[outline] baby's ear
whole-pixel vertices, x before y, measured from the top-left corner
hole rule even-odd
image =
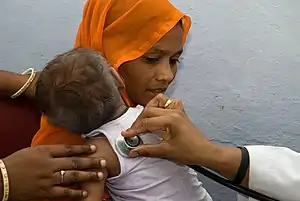
[[[117,71],[112,67],[110,67],[110,72],[114,80],[117,87],[120,88],[125,88],[125,84],[124,84],[123,80]]]

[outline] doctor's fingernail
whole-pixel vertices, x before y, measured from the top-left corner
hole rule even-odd
[[[129,156],[132,157],[138,157],[139,155],[139,153],[135,151],[133,151],[129,153]]]
[[[128,128],[127,130],[126,128],[126,132],[128,132],[132,131],[132,128]]]

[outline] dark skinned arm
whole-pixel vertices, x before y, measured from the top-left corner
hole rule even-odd
[[[25,75],[17,74],[15,73],[2,70],[0,70],[0,98],[8,98],[13,94],[16,92],[25,84],[29,77],[29,75]],[[23,95],[28,98],[34,98],[35,88],[35,84],[39,73],[37,73],[37,75],[34,80],[33,82],[25,91]]]
[[[206,149],[209,154],[206,155],[209,157],[203,157],[203,153],[199,158],[199,165],[205,166],[206,167],[214,171],[232,181],[235,177],[239,168],[241,160],[241,150],[238,148],[214,144],[208,144],[207,149]],[[249,167],[248,170],[242,183],[243,186],[248,187],[249,179]],[[202,148],[201,151],[203,150]]]

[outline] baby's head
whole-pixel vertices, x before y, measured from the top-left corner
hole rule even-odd
[[[72,132],[80,134],[87,133],[95,129],[109,121],[111,117],[115,112],[117,108],[122,103],[122,99],[119,93],[117,83],[109,65],[103,57],[96,52],[92,50],[84,48],[77,48],[57,56],[45,66],[37,82],[36,91],[36,96],[37,104],[42,113],[48,117],[48,121],[54,124],[65,128]]]

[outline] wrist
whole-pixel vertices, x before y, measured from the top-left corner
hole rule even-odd
[[[4,98],[8,98],[9,97],[21,88],[28,78],[28,75],[22,75],[10,72],[5,71],[1,71],[0,74],[1,75],[0,80],[0,93]]]
[[[210,143],[208,143],[206,147],[206,152],[205,157],[200,158],[198,165],[200,165],[210,169],[216,172],[226,178],[230,180],[234,179],[238,171],[241,161],[241,151],[239,148],[226,146]]]
[[[25,90],[23,95],[28,98],[33,99],[35,98],[36,85],[38,78],[40,74],[40,72],[36,72],[36,76],[34,78],[32,82],[26,90]],[[27,78],[26,81],[29,77],[29,75],[27,75]]]
[[[22,82],[24,78],[23,75],[21,75],[5,71],[0,71],[0,93],[1,97],[6,98],[8,98],[9,97],[19,89],[18,87],[19,85],[22,86]]]
[[[26,75],[18,74],[10,72],[4,71],[0,71],[0,98],[7,98],[11,96],[19,90],[28,80],[29,79],[30,75]],[[29,86],[24,92],[23,95],[28,98],[34,98],[35,90],[35,86],[38,76],[38,74],[37,74],[34,79],[32,83]]]

